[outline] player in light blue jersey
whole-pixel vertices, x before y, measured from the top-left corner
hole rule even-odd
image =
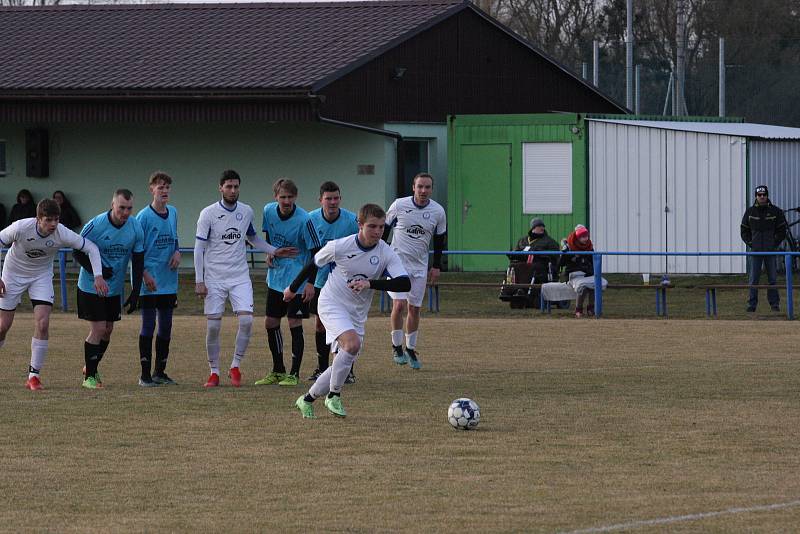
[[[133,207],[133,193],[126,189],[119,189],[114,193],[110,210],[95,217],[84,226],[81,235],[95,243],[99,249],[103,266],[111,269],[111,276],[108,282],[108,292],[106,296],[97,295],[94,286],[94,278],[83,265],[85,261],[81,253],[75,252],[76,259],[82,266],[79,277],[77,305],[79,318],[90,321],[90,330],[84,345],[85,364],[83,387],[90,389],[102,388],[102,381],[97,371],[98,365],[108,347],[115,322],[121,320],[121,306],[127,306],[129,315],[137,308],[144,264],[144,240],[141,226],[135,217],[131,218]],[[125,303],[121,304],[129,261],[132,266],[133,285],[131,293]]]
[[[357,234],[359,229],[356,214],[340,207],[341,199],[340,187],[332,181],[326,181],[320,185],[320,195],[319,199],[321,207],[310,212],[309,216],[317,231],[323,246],[329,241],[351,235]],[[331,271],[331,265],[326,265],[318,270],[314,286],[315,294],[310,306],[310,312],[315,315],[315,338],[318,361],[318,366],[308,380],[315,381],[329,365],[330,345],[326,343],[326,333],[325,328],[318,314],[318,302],[320,293]],[[345,382],[351,384],[356,381],[352,368]]]
[[[138,213],[136,217],[142,227],[145,245],[143,283],[140,299],[142,319],[142,325],[139,338],[139,350],[141,367],[140,386],[147,387],[162,385],[172,385],[176,383],[166,373],[166,368],[170,345],[173,310],[177,306],[178,274],[177,270],[181,260],[178,243],[177,224],[177,209],[169,204],[172,180],[168,174],[159,171],[152,174],[149,180],[149,187],[153,201]],[[155,343],[156,362],[154,371],[151,376],[153,349],[153,339],[156,327],[156,318],[158,327]]]
[[[314,297],[313,283],[306,283],[301,294],[288,303],[283,300],[283,292],[303,268],[309,255],[313,256],[321,247],[318,235],[306,211],[295,204],[298,192],[295,184],[291,180],[280,178],[273,184],[274,202],[268,204],[264,207],[262,228],[267,242],[276,247],[297,247],[301,252],[294,258],[274,258],[268,270],[267,283],[268,289],[265,324],[269,346],[273,359],[273,368],[271,373],[256,382],[256,385],[266,385],[277,384],[284,386],[296,386],[299,381],[299,375],[304,349],[302,319],[309,317],[309,303]],[[283,341],[280,328],[280,324],[282,316],[287,316],[292,340],[292,360],[290,373],[286,373],[283,358]]]

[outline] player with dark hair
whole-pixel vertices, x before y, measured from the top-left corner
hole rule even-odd
[[[220,335],[221,325],[226,301],[230,300],[238,325],[234,353],[228,374],[234,388],[241,385],[240,365],[250,341],[253,319],[253,290],[247,262],[246,241],[259,251],[285,258],[298,252],[294,248],[275,248],[259,237],[252,226],[253,211],[250,206],[238,201],[241,179],[236,171],[225,170],[218,181],[221,200],[203,209],[198,219],[194,255],[196,294],[204,300],[204,313],[207,319],[206,344],[210,375],[204,387],[219,387]]]
[[[149,387],[160,385],[171,385],[176,383],[165,373],[169,353],[172,325],[173,309],[177,306],[178,274],[177,270],[181,260],[179,249],[177,227],[177,209],[168,203],[170,199],[172,179],[168,174],[158,171],[151,174],[148,185],[153,201],[135,216],[142,227],[145,244],[143,283],[140,296],[142,323],[139,339],[139,351],[141,367],[140,386]],[[157,318],[158,330],[155,340],[156,363],[154,371],[151,376],[153,349],[153,341]]]
[[[128,315],[137,309],[144,264],[144,238],[141,226],[135,217],[131,217],[133,206],[133,193],[126,189],[117,189],[113,196],[110,210],[96,216],[84,226],[81,235],[97,244],[103,264],[111,270],[107,294],[98,291],[87,269],[85,258],[79,251],[75,253],[76,260],[82,265],[78,281],[77,300],[79,318],[90,322],[90,330],[84,345],[85,362],[83,388],[94,389],[103,387],[102,379],[98,371],[98,366],[109,345],[115,322],[121,320],[121,296],[124,291],[124,285],[129,262],[132,266],[132,290],[128,298],[122,306],[127,306]]]
[[[360,208],[358,218],[359,234],[329,241],[312,259],[284,291],[284,298],[289,301],[293,299],[301,284],[319,268],[331,265],[331,272],[320,294],[318,312],[326,330],[327,341],[335,344],[335,357],[332,365],[321,374],[306,394],[296,399],[295,404],[304,418],[315,418],[313,407],[314,400],[326,394],[325,405],[331,413],[339,417],[346,417],[346,412],[341,401],[341,391],[348,373],[361,351],[367,318],[374,289],[403,292],[411,289],[411,283],[399,257],[381,238],[385,223],[385,213],[381,207],[374,204],[367,204]],[[386,274],[390,279],[383,279]]]
[[[320,238],[320,242],[323,246],[329,241],[357,233],[359,228],[357,218],[353,212],[340,208],[341,196],[339,186],[330,180],[321,184],[319,200],[321,207],[310,212],[309,216]],[[325,328],[318,314],[318,301],[320,292],[325,283],[330,272],[330,266],[326,266],[318,271],[314,285],[315,295],[311,303],[310,310],[315,316],[315,337],[318,360],[318,367],[308,379],[313,381],[329,366],[330,345],[326,341]],[[347,378],[345,383],[355,383],[355,376],[352,369]]]
[[[300,254],[295,258],[275,258],[268,270],[267,279],[268,288],[265,323],[269,346],[273,360],[273,370],[255,384],[266,385],[297,386],[304,350],[302,320],[309,317],[309,303],[314,297],[313,279],[305,285],[302,293],[288,303],[283,300],[283,291],[303,268],[307,258],[317,252],[321,246],[316,230],[306,211],[295,203],[298,192],[296,185],[290,179],[280,178],[272,185],[275,201],[264,206],[262,227],[266,240],[274,246],[299,248]],[[280,326],[282,316],[287,316],[291,335],[292,356],[290,372],[286,372],[283,356],[283,341]]]
[[[93,273],[93,289],[103,296],[109,289],[102,277],[102,265],[98,248],[91,242],[59,223],[60,209],[55,200],[43,199],[37,206],[35,218],[20,219],[0,231],[0,248],[10,247],[5,259],[0,277],[0,348],[4,343],[6,335],[12,325],[16,308],[26,290],[31,300],[34,317],[34,334],[31,340],[31,356],[28,377],[24,387],[33,391],[43,389],[39,376],[47,356],[49,340],[49,321],[54,299],[52,260],[61,247],[68,247],[85,251]]]
[[[391,246],[400,257],[411,279],[411,290],[407,292],[389,292],[393,302],[391,317],[391,337],[394,362],[401,366],[409,362],[412,369],[421,369],[421,361],[416,350],[421,307],[424,297],[427,283],[436,284],[440,273],[442,253],[446,242],[446,216],[444,208],[431,198],[434,177],[427,173],[421,173],[414,177],[412,184],[413,195],[395,200],[387,211],[387,225],[384,231],[384,239],[388,238],[390,228],[394,229]],[[428,269],[428,257],[431,240],[434,248],[432,266]],[[405,321],[405,352],[403,348],[403,331]]]

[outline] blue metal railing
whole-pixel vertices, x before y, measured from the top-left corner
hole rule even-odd
[[[785,287],[786,291],[786,313],[789,320],[794,319],[793,288],[792,257],[800,256],[800,252],[707,252],[703,251],[691,252],[632,252],[610,251],[466,251],[442,251],[448,255],[518,255],[522,256],[539,255],[549,256],[566,254],[571,255],[589,255],[593,256],[594,278],[594,286],[602,288],[602,256],[687,256],[691,257],[724,256],[783,256],[786,275]],[[61,306],[63,311],[68,311],[66,274],[67,254],[72,252],[72,249],[60,249],[58,254]],[[602,291],[595,291],[595,317],[602,317],[603,303]],[[193,248],[183,247],[179,249],[181,253],[193,253]],[[434,292],[429,290],[428,298],[431,309]],[[263,254],[259,251],[247,249],[248,254]],[[381,309],[383,309],[383,293],[381,299]],[[3,253],[9,249],[0,249]],[[438,301],[438,290],[435,295]]]

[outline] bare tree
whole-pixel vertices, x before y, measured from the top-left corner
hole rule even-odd
[[[490,12],[518,33],[554,57],[571,66],[577,66],[585,56],[587,43],[590,44],[595,35],[597,24],[598,6],[604,2],[600,0],[494,0],[494,6]]]

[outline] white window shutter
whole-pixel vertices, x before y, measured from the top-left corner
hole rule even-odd
[[[527,214],[572,214],[572,143],[523,143],[523,211]]]

